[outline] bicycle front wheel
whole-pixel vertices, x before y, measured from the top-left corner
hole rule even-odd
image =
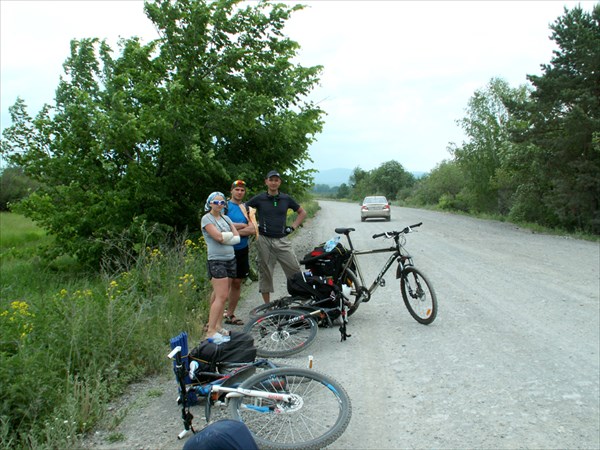
[[[314,341],[318,328],[318,324],[316,320],[305,312],[297,310],[275,310],[252,319],[243,330],[253,337],[258,356],[265,357],[283,357],[292,355],[305,349]]]
[[[276,398],[260,398],[248,393],[241,397],[232,397],[229,403],[230,418],[243,421],[252,433],[260,449],[320,449],[330,444],[340,437],[348,426],[351,416],[351,403],[348,395],[342,386],[332,378],[313,370],[289,367],[274,369],[257,374],[242,383],[239,388],[276,394],[291,394],[291,401],[287,402]]]
[[[422,272],[413,267],[407,267],[402,274],[401,281],[401,291],[404,302],[411,316],[418,322],[422,324],[430,324],[435,320],[437,313],[437,300],[435,292],[432,285]]]

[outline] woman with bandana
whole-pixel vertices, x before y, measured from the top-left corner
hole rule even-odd
[[[233,246],[241,241],[239,233],[229,217],[223,214],[227,202],[223,193],[219,192],[213,192],[208,197],[204,208],[206,212],[201,219],[201,225],[202,233],[207,245],[208,269],[208,275],[214,291],[214,301],[210,304],[209,318],[207,326],[207,338],[212,338],[213,342],[218,344],[229,340],[229,332],[222,328],[222,323],[225,304],[230,288],[232,279],[236,278],[236,266],[235,255]]]

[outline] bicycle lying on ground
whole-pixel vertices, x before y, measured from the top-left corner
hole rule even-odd
[[[355,228],[336,228],[335,232],[346,236],[349,246],[340,270],[333,282],[343,294],[339,308],[343,327],[342,340],[346,340],[345,325],[348,317],[354,313],[362,302],[368,302],[378,287],[385,285],[384,276],[393,264],[397,261],[396,278],[400,280],[400,291],[405,304],[412,317],[421,324],[431,324],[437,316],[437,300],[435,292],[430,282],[421,271],[414,267],[412,258],[405,248],[406,235],[423,223],[407,226],[402,231],[393,231],[373,235],[374,239],[384,237],[394,240],[394,246],[361,251],[355,249],[349,235]],[[308,347],[316,337],[318,318],[328,316],[327,312],[315,306],[314,301],[291,296],[282,298],[275,301],[274,307],[283,309],[272,309],[268,304],[255,309],[267,312],[254,318],[246,325],[244,332],[252,335],[259,355],[273,357],[290,356]],[[377,253],[392,253],[369,288],[366,287],[357,256]],[[310,258],[305,258],[300,262],[308,267],[316,261],[327,257],[326,253]]]
[[[346,330],[348,310],[348,301],[344,298],[339,289],[334,286],[332,298],[320,299],[313,297],[305,298],[294,296],[282,298],[274,301],[283,308],[294,308],[292,309],[268,309],[265,313],[251,318],[244,328],[244,332],[252,336],[259,356],[266,357],[283,357],[292,355],[304,350],[314,342],[319,327],[331,327],[338,323],[342,341],[350,337]]]
[[[199,372],[194,375],[203,382],[189,384],[187,355],[182,355],[182,347],[177,344],[167,356],[174,361],[174,369],[180,392],[184,430],[179,435],[180,439],[190,432],[195,432],[192,425],[193,416],[190,411],[190,396],[205,398],[205,413],[207,424],[210,420],[211,410],[214,406],[227,407],[231,419],[242,421],[251,432],[258,446],[262,449],[316,449],[325,447],[340,437],[348,425],[351,417],[351,404],[347,393],[338,382],[325,375],[313,370],[289,367],[278,367],[266,360],[257,360],[251,363],[232,363],[220,364],[219,372]]]

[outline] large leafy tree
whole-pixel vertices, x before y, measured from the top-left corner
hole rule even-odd
[[[7,211],[10,209],[10,205],[26,197],[30,191],[35,190],[39,185],[24,175],[22,169],[18,167],[8,167],[0,171],[0,211]]]
[[[145,224],[158,224],[166,230],[194,229],[198,227],[197,215],[209,191],[227,189],[232,179],[243,178],[258,189],[266,171],[272,168],[288,172],[286,189],[297,194],[310,185],[310,172],[301,168],[309,158],[308,147],[322,127],[322,111],[305,98],[318,82],[321,67],[303,67],[292,62],[300,45],[283,35],[284,24],[298,7],[260,2],[248,6],[237,0],[154,0],[145,4],[146,13],[159,32],[161,38],[144,45],[136,37],[121,41],[118,57],[106,43],[97,39],[72,40],[70,55],[64,65],[65,72],[56,91],[56,104],[44,107],[33,120],[27,113],[25,104],[21,99],[10,109],[13,125],[3,133],[2,153],[44,186],[22,204],[20,209],[56,235],[61,248],[87,262],[97,262],[105,248],[104,242],[128,232],[133,241]]]
[[[464,179],[465,177],[459,165],[454,161],[449,161],[445,160],[440,163],[428,174],[416,182],[415,187],[412,193],[412,201],[421,205],[439,205],[441,198],[452,205],[456,205],[461,202],[456,200],[465,185]]]
[[[402,192],[407,190],[413,186],[415,179],[413,175],[405,170],[399,162],[392,160],[383,163],[378,167],[370,171],[365,171],[356,166],[350,178],[351,194],[354,199],[361,199],[366,196],[371,195],[384,195],[390,200],[398,200]]]
[[[406,171],[402,165],[396,161],[392,160],[383,163],[371,172],[369,178],[372,192],[385,195],[390,200],[395,200],[399,199],[399,193],[404,190],[410,188],[414,185],[415,179],[411,173]]]
[[[504,186],[498,181],[498,172],[503,162],[503,149],[508,143],[510,138],[509,131],[511,122],[515,120],[509,113],[505,103],[509,101],[524,101],[527,96],[527,90],[524,86],[517,89],[511,88],[506,81],[499,78],[493,78],[484,89],[477,90],[468,102],[467,116],[457,122],[463,129],[468,139],[459,147],[452,145],[448,148],[465,177],[464,183],[471,209],[478,211],[495,212],[506,212],[502,201],[501,190]]]
[[[519,144],[519,153],[513,155],[511,168],[521,181],[518,194],[518,212],[526,217],[552,225],[595,232],[600,232],[600,110],[600,4],[596,4],[589,13],[578,7],[568,11],[551,26],[551,37],[558,46],[550,63],[542,66],[543,75],[527,77],[535,87],[528,102],[509,104],[509,109],[529,125],[513,128],[513,140]]]

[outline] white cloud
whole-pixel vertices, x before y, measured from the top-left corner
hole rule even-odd
[[[44,103],[52,103],[54,95],[60,76],[63,72],[62,65],[70,53],[70,40],[90,37],[96,37],[106,40],[115,51],[119,37],[141,36],[146,41],[158,38],[154,25],[143,14],[143,1],[9,1],[1,0],[0,5],[0,43],[2,128],[9,123],[7,111],[9,106],[15,103],[17,96],[21,96],[29,107],[30,114],[34,115]]]
[[[450,156],[446,150],[448,142],[460,142],[464,137],[454,121],[463,117],[467,102],[476,89],[483,88],[492,77],[501,77],[513,86],[525,83],[527,74],[540,74],[540,65],[550,61],[554,44],[549,39],[549,25],[562,15],[564,6],[571,8],[579,4],[590,11],[594,1],[339,1],[304,1],[309,7],[295,13],[286,27],[286,33],[302,45],[297,60],[305,66],[324,65],[320,86],[310,95],[328,114],[323,132],[310,150],[316,167],[323,169],[338,167],[373,169],[383,162],[396,158],[407,170],[426,171]],[[145,42],[158,37],[153,25],[143,14],[143,1],[4,1],[0,2],[1,33],[0,46],[2,127],[8,123],[7,109],[21,95],[34,115],[43,104],[52,101],[64,60],[68,57],[70,39],[86,37],[108,38],[115,48],[118,37],[141,36]]]

